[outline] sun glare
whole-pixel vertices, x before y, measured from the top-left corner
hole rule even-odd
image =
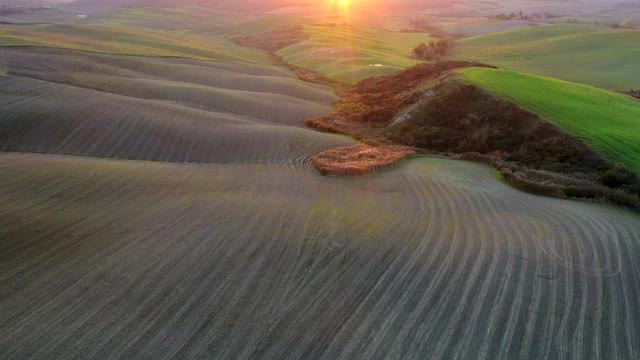
[[[338,0],[338,4],[339,6],[345,8],[343,7],[348,7],[350,2],[350,0]]]

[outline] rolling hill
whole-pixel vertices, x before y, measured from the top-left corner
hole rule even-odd
[[[500,96],[506,97],[518,105],[550,121],[555,125],[573,135],[578,137],[609,160],[622,163],[636,171],[640,171],[640,103],[623,95],[598,89],[590,86],[503,70],[476,68],[468,68],[460,71],[467,80]]]
[[[461,35],[465,37],[469,37],[506,31],[516,29],[525,28],[530,26],[530,22],[523,20],[501,20],[486,18],[474,19],[460,21],[449,24],[445,22],[442,26],[445,32],[456,35]]]
[[[196,31],[205,35],[224,35],[230,37],[235,37],[252,35],[264,33],[271,31],[298,25],[308,25],[314,22],[315,20],[310,18],[280,15],[271,15],[248,21],[236,22],[231,24],[221,25],[214,25],[209,29],[204,28]]]
[[[17,24],[30,23],[42,23],[59,22],[70,23],[81,22],[82,18],[77,15],[84,15],[78,12],[60,8],[52,8],[48,9],[40,9],[36,11],[20,13],[0,15],[0,23],[13,23]]]
[[[108,26],[60,25],[0,26],[0,359],[257,359],[354,360],[421,359],[587,359],[637,360],[640,353],[640,215],[620,207],[538,196],[519,191],[498,180],[495,169],[481,164],[424,156],[372,176],[348,178],[319,175],[310,160],[318,152],[356,144],[354,139],[305,128],[304,120],[333,113],[336,96],[329,87],[299,81],[294,73],[274,66],[264,53],[235,46],[218,30],[237,36],[273,26],[278,20],[271,20],[225,25],[203,35]],[[506,71],[470,69],[460,72],[470,81],[542,114],[552,122],[584,138],[616,160],[637,165],[637,101],[588,86]],[[310,39],[280,51],[287,60],[345,81],[392,72],[413,64],[405,55],[428,36],[341,26],[307,26]],[[82,0],[79,6],[112,8],[128,4],[168,4],[176,0]],[[425,99],[428,84],[407,72],[394,83],[415,87],[403,99]],[[185,24],[153,9],[146,25],[164,30]],[[111,23],[129,26],[147,15],[128,9],[118,21]],[[207,2],[247,7],[257,2],[203,0]],[[392,91],[381,78],[367,83],[384,92]],[[383,98],[372,93],[370,104],[379,107]]]
[[[127,8],[114,11],[94,14],[87,19],[91,24],[115,27],[142,28],[164,30],[190,30],[223,26],[242,21],[246,18],[241,13],[194,6],[185,6],[181,7],[168,9],[158,8]]]
[[[164,57],[182,57],[203,60],[228,61],[251,63],[269,64],[268,58],[264,54],[251,49],[239,47],[222,37],[216,38],[149,30],[101,26],[70,24],[46,24],[44,25],[10,25],[0,26],[0,47],[13,46],[24,46],[60,48],[124,55]]]
[[[618,208],[528,195],[498,182],[492,170],[479,164],[431,159],[414,160],[399,169],[372,177],[345,179],[317,176],[308,166],[260,165],[197,165],[108,160],[65,156],[1,153],[0,158],[0,252],[1,319],[0,355],[4,358],[55,359],[65,357],[170,359],[174,358],[261,359],[286,358],[327,359],[517,358],[524,359],[554,358],[568,347],[577,358],[633,359],[640,351],[638,337],[640,273],[635,255],[639,253],[640,218]]]
[[[0,66],[8,75],[0,78],[0,101],[4,115],[0,120],[0,150],[8,151],[68,154],[125,159],[207,163],[256,162],[285,162],[305,159],[322,150],[354,143],[348,139],[301,129],[305,119],[330,112],[334,96],[328,88],[301,82],[285,71],[237,63],[201,62],[190,60],[115,56],[54,49],[16,49],[5,49],[0,59]]]
[[[527,28],[469,38],[461,40],[450,57],[465,60],[473,60],[494,65],[505,69],[551,77],[574,82],[583,83],[614,90],[627,90],[640,87],[640,74],[637,60],[640,56],[640,30],[620,30],[580,25],[553,25]]]
[[[336,25],[334,26],[306,26],[305,31],[310,39],[280,50],[278,54],[291,64],[317,71],[332,79],[352,83],[368,77],[386,75],[416,64],[416,60],[409,58],[408,54],[420,43],[429,41],[429,36],[421,33],[404,33],[362,28],[346,25]]]

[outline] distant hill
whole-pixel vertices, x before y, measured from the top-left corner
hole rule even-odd
[[[331,79],[351,83],[370,77],[387,75],[414,65],[419,61],[410,58],[408,54],[416,45],[422,42],[428,42],[431,38],[425,33],[408,33],[394,32],[343,25],[338,26],[305,26],[305,33],[309,36],[309,40],[303,41],[278,51],[277,54],[281,56],[288,62],[294,65],[320,72]]]
[[[64,24],[46,24],[44,25],[0,28],[0,46],[52,47],[112,54],[165,57],[177,57],[204,60],[232,61],[247,63],[263,63],[268,62],[266,56],[260,52],[251,49],[239,47],[224,39],[216,39],[198,36],[147,30],[116,27]]]
[[[0,7],[24,6],[44,5],[63,2],[62,1],[56,0],[51,1],[25,0],[0,0]]]
[[[626,2],[622,2],[614,5],[615,7],[622,8],[640,8],[640,1],[628,1]]]
[[[38,0],[0,0],[0,7],[28,6],[41,6],[57,4],[69,2],[73,0],[46,0],[42,1]]]
[[[184,30],[201,29],[210,30],[231,25],[246,19],[247,17],[241,12],[191,6],[167,9],[163,8],[126,8],[93,14],[86,21],[95,25],[105,25],[113,27],[138,28],[142,28],[164,30]]]
[[[125,8],[148,8],[152,7],[161,8],[168,8],[190,6],[195,6],[219,9],[226,9],[252,11],[264,11],[290,5],[295,1],[287,0],[247,0],[243,1],[227,0],[112,0],[107,2],[99,0],[78,0],[69,4],[68,7],[74,9],[89,12],[97,12],[110,11]]]
[[[579,25],[555,25],[533,27],[473,37],[462,40],[452,53],[453,58],[463,60],[471,60],[494,65],[505,69],[553,77],[569,81],[583,83],[613,90],[625,90],[634,89],[640,86],[640,74],[637,66],[640,55],[640,30],[617,30],[599,27]]]

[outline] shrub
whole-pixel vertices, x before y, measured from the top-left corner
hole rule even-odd
[[[392,110],[386,107],[374,106],[376,107],[371,107],[366,110],[361,116],[362,120],[366,122],[377,123],[382,123],[387,122],[391,120],[395,114]]]
[[[633,185],[635,178],[635,174],[623,168],[617,167],[615,169],[609,170],[603,173],[600,179],[602,184],[608,187],[614,188],[618,188],[625,185]]]
[[[630,29],[634,28],[633,23],[631,19],[625,19],[621,21],[618,26],[620,28],[626,29]]]
[[[348,176],[360,176],[387,168],[396,164],[406,158],[415,155],[415,150],[407,147],[397,146],[380,146],[376,147],[362,144],[359,145],[349,146],[325,151],[315,156],[312,161],[316,169],[323,175]]]
[[[454,44],[452,40],[448,38],[445,38],[438,41],[433,41],[428,44],[424,43],[419,44],[411,53],[418,59],[422,60],[431,61],[438,60],[449,53]]]

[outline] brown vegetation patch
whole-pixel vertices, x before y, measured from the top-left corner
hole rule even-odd
[[[622,166],[607,161],[581,141],[534,114],[523,109],[510,102],[496,97],[475,86],[463,83],[457,76],[446,76],[432,86],[435,96],[415,106],[408,120],[388,128],[387,135],[398,143],[448,154],[462,154],[472,152],[488,156],[507,182],[522,190],[545,195],[602,200],[640,210],[640,177]]]
[[[490,66],[473,62],[461,61],[444,61],[432,64],[421,64],[389,76],[379,77],[366,79],[351,87],[334,87],[341,98],[334,103],[337,111],[328,115],[307,120],[306,125],[320,131],[349,135],[369,145],[394,144],[395,142],[387,136],[386,126],[400,110],[421,100],[424,96],[424,84],[451,70],[472,66],[483,67],[490,67]]]
[[[323,132],[342,134],[350,136],[368,145],[375,146],[392,145],[397,144],[386,137],[385,128],[379,124],[358,122],[354,122],[343,116],[340,116],[340,113],[334,113],[329,115],[314,118],[306,120],[305,123],[310,128]]]
[[[434,151],[459,154],[469,152],[492,155],[508,161],[517,162],[531,168],[562,173],[605,170],[609,163],[578,139],[573,137],[534,114],[523,109],[510,102],[498,98],[473,85],[464,83],[456,75],[442,78],[432,89],[435,95],[414,108],[407,120],[389,128],[387,134],[398,143]]]
[[[640,89],[635,89],[637,90],[631,90],[627,92],[627,94],[633,97],[640,99]]]
[[[476,153],[464,153],[453,157],[457,159],[485,163],[497,169],[505,182],[522,191],[539,195],[563,198],[575,198],[584,199],[626,207],[640,212],[640,197],[637,190],[629,187],[612,187],[602,184],[597,173],[592,171],[568,173],[563,173],[533,169],[514,162],[510,162],[493,156]],[[618,171],[621,175],[625,173],[624,169],[608,170],[607,173]]]
[[[235,40],[238,44],[262,49],[268,52],[276,65],[287,67],[305,81],[332,86],[341,98],[334,103],[337,111],[328,115],[307,120],[306,125],[320,131],[350,135],[366,144],[326,151],[317,155],[313,160],[314,166],[323,174],[346,176],[361,176],[393,165],[405,158],[415,154],[415,147],[445,155],[489,163],[498,169],[506,181],[521,190],[551,196],[595,199],[640,210],[640,177],[621,166],[606,161],[578,139],[570,136],[551,124],[509,102],[496,98],[476,87],[463,83],[454,75],[444,76],[452,70],[467,67],[494,67],[486,64],[464,61],[442,61],[430,64],[420,64],[392,75],[366,79],[353,86],[334,81],[319,73],[289,64],[274,52],[306,38],[302,26],[296,26]],[[631,90],[628,95],[638,97],[638,91]],[[400,113],[404,116],[401,122],[394,123]]]
[[[348,176],[361,176],[393,166],[408,157],[414,156],[416,153],[414,149],[403,146],[380,146],[376,147],[363,144],[351,146],[328,150],[316,155],[313,159],[313,163],[316,169],[323,175]]]
[[[449,54],[451,50],[455,44],[454,38],[450,37],[446,37],[437,41],[432,41],[428,43],[421,43],[415,48],[414,48],[410,54],[410,57],[421,60],[430,61],[438,61],[442,58]]]
[[[396,113],[405,107],[415,103],[424,98],[424,85],[450,71],[456,69],[468,67],[492,67],[480,63],[461,61],[445,61],[431,64],[420,64],[392,75],[388,76],[365,79],[354,86],[348,94],[334,103],[339,114],[354,122],[386,124],[393,119]]]
[[[499,169],[505,181],[522,190],[551,196],[595,199],[640,210],[640,177],[622,166],[608,162],[577,138],[571,136],[548,122],[508,101],[496,97],[475,86],[467,84],[450,70],[479,64],[447,61],[433,64],[422,64],[390,76],[366,79],[352,87],[335,104],[337,112],[305,121],[307,125],[320,131],[347,134],[373,146],[403,145],[441,155],[489,163]]]

